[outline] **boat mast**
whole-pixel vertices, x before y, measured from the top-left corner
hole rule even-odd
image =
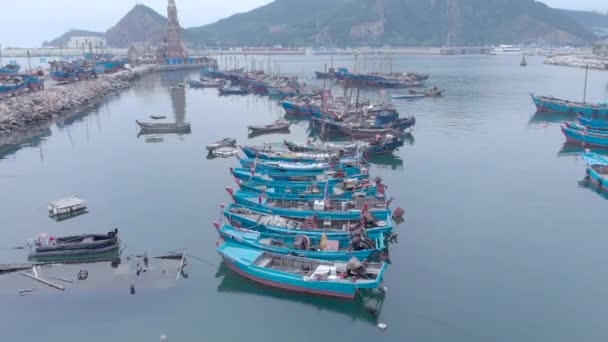
[[[587,90],[588,72],[589,66],[590,65],[586,64],[585,71],[585,75],[584,92],[583,103],[586,103],[586,94]]]

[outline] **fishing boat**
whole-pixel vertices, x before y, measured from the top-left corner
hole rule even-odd
[[[209,156],[214,157],[219,157],[226,158],[238,155],[238,149],[235,147],[225,146],[213,150],[209,152]]]
[[[315,163],[274,161],[255,158],[240,158],[241,167],[264,173],[273,172],[293,172],[306,173],[309,175],[322,174],[329,170],[332,170],[346,175],[363,173],[362,168],[363,162],[358,158],[352,158],[349,157],[341,159],[338,163],[327,163],[319,162]]]
[[[592,129],[602,131],[608,131],[608,122],[604,120],[598,120],[581,116],[579,116],[578,119],[579,123],[583,126],[589,129]]]
[[[343,171],[327,170],[320,173],[295,171],[281,171],[263,170],[252,171],[251,169],[239,168],[236,169],[230,168],[231,173],[235,179],[248,182],[251,181],[261,184],[282,184],[281,182],[298,185],[300,183],[304,183],[309,184],[313,182],[324,186],[325,183],[334,184],[341,182],[347,177],[351,179],[362,179],[369,178],[368,169],[362,166],[356,170],[361,173],[347,173]]]
[[[225,138],[218,141],[212,143],[206,146],[207,150],[210,152],[214,150],[218,149],[222,147],[236,147],[236,140],[233,138]]]
[[[387,213],[373,213],[369,211],[362,212],[358,217],[341,219],[339,218],[323,218],[313,215],[305,217],[284,217],[272,214],[268,210],[264,210],[257,208],[252,208],[236,204],[231,204],[223,210],[223,217],[232,225],[236,227],[263,232],[267,232],[292,235],[299,234],[319,237],[323,235],[345,237],[350,236],[351,232],[360,228],[364,228],[369,234],[376,234],[380,233],[389,234],[393,229],[391,222],[391,215]]]
[[[588,135],[608,136],[608,131],[604,130],[600,130],[588,128],[585,126],[581,125],[577,123],[567,122],[566,121],[563,125],[569,128],[576,130],[581,131]]]
[[[443,90],[439,89],[435,86],[434,88],[422,90],[412,90],[414,89],[409,90],[409,94],[412,95],[423,95],[426,97],[439,97],[443,95]]]
[[[104,235],[96,234],[89,234],[61,237],[55,237],[42,234],[32,241],[29,241],[30,251],[28,258],[39,260],[46,258],[56,258],[61,257],[87,255],[107,253],[119,249],[118,229],[116,229]]]
[[[581,155],[586,164],[586,178],[601,189],[604,190],[608,189],[604,186],[608,185],[608,159],[602,156],[595,153],[591,153],[588,151]]]
[[[335,79],[335,69],[333,68],[329,68],[327,72],[325,72],[315,71],[316,78],[319,79]]]
[[[427,97],[426,95],[422,94],[400,94],[398,95],[392,95],[391,98],[397,100],[408,100],[419,99]]]
[[[522,60],[521,60],[520,65],[521,67],[525,67],[529,64],[527,62],[525,52],[522,56]]]
[[[372,196],[357,196],[351,199],[335,199],[329,198],[321,199],[295,198],[278,194],[268,194],[262,195],[241,191],[236,192],[231,187],[225,188],[233,199],[235,203],[252,208],[257,208],[275,215],[293,218],[304,218],[312,216],[316,216],[322,219],[340,219],[345,220],[349,219],[354,220],[360,219],[363,212],[369,211],[380,214],[390,214],[389,205],[391,201],[388,197],[385,191],[379,192]]]
[[[382,255],[386,256],[384,237],[382,233],[369,235],[366,231],[361,229],[353,232],[351,236],[345,237],[310,236],[304,235],[289,235],[254,231],[241,229],[215,222],[214,225],[220,235],[225,241],[246,247],[280,254],[325,260],[340,260],[347,261],[354,257],[362,260],[371,259],[378,260]]]
[[[567,142],[571,143],[580,144],[588,146],[594,146],[604,148],[608,148],[608,135],[590,133],[586,130],[582,130],[570,127],[567,125],[562,125],[561,127],[562,131],[566,138]]]
[[[283,120],[278,120],[273,123],[268,125],[251,125],[247,126],[248,130],[252,133],[264,133],[289,130],[289,128],[291,124],[291,122]]]
[[[0,67],[0,74],[8,75],[13,74],[18,74],[20,70],[20,66],[16,64],[7,64],[9,65],[1,66]]]
[[[550,113],[579,114],[591,116],[592,115],[608,115],[608,103],[600,103],[596,104],[576,102],[543,96],[536,96],[531,94],[532,99],[539,113]]]
[[[351,199],[357,196],[365,196],[374,195],[377,191],[379,186],[384,186],[379,179],[380,184],[374,185],[367,177],[361,180],[353,179],[345,179],[341,182],[333,184],[326,182],[322,184],[311,182],[290,182],[277,182],[272,184],[264,183],[248,182],[236,180],[241,190],[251,193],[265,196],[270,194],[271,197],[275,196],[284,199],[323,199],[327,198],[336,199]]]
[[[235,272],[250,280],[270,287],[308,294],[354,299],[361,289],[374,289],[380,287],[387,266],[386,262],[362,264],[358,259],[354,258],[348,262],[334,261],[327,261],[284,255],[243,247],[230,243],[225,242],[219,244],[217,251],[222,257],[226,265]]]
[[[294,152],[287,150],[280,150],[281,148],[288,149],[283,145],[275,146],[274,151],[272,145],[259,146],[261,147],[251,146],[239,146],[248,158],[257,158],[265,160],[295,162],[308,162],[312,163],[317,162],[326,162],[339,159],[348,155],[352,155],[354,153],[347,153],[343,151],[333,152]]]
[[[230,87],[224,87],[218,88],[219,94],[220,95],[244,95],[248,94],[248,89],[239,87],[237,86],[234,86]]]
[[[388,135],[399,135],[402,133],[392,128],[362,128],[354,127],[346,125],[340,125],[339,128],[341,132],[351,137],[356,139],[365,138],[373,138],[377,136]]]
[[[191,133],[191,127],[190,123],[186,122],[182,123],[151,123],[141,122],[136,120],[136,122],[140,128],[142,132],[155,133]]]
[[[163,115],[149,115],[150,119],[157,120],[162,120],[167,118],[167,116]]]

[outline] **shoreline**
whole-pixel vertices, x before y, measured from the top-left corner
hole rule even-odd
[[[56,121],[66,119],[96,107],[109,95],[131,87],[136,80],[147,74],[154,72],[156,68],[149,66],[143,66],[109,75],[103,75],[98,78],[89,80],[60,85],[55,85],[44,90],[21,94],[17,96],[0,99],[0,147],[17,144],[23,141],[36,136],[45,131]]]
[[[597,70],[608,71],[608,59],[603,59],[597,56],[593,55],[556,55],[545,58],[544,64],[577,68],[585,68],[587,65],[590,69]]]

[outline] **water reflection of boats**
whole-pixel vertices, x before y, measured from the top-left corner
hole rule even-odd
[[[585,177],[585,178],[579,181],[578,184],[580,188],[586,188],[594,192],[603,198],[608,200],[608,192],[602,190],[599,186],[595,184]]]
[[[373,164],[379,167],[389,167],[394,170],[400,168],[404,167],[404,161],[400,158],[392,154],[386,154],[382,155],[375,155],[369,156],[366,160],[371,164]]]
[[[226,265],[222,262],[216,274],[217,278],[223,277],[217,288],[218,292],[223,293],[262,297],[298,303],[304,305],[315,307],[319,311],[326,311],[344,315],[348,317],[375,325],[377,315],[381,310],[384,298],[383,295],[376,293],[368,293],[366,299],[359,296],[354,300],[348,301],[330,298],[309,296],[295,293],[288,292],[276,291],[259,284],[251,282],[230,271]]]
[[[561,123],[565,121],[572,121],[573,117],[569,114],[551,113],[540,113],[536,112],[529,120],[529,125],[539,124],[554,123]]]

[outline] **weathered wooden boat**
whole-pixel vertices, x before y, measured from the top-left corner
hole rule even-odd
[[[162,120],[167,118],[167,116],[161,115],[153,115],[149,116],[151,119],[156,120]]]
[[[225,146],[209,151],[209,154],[214,157],[220,157],[225,158],[232,157],[238,155],[239,151],[236,147],[227,146]]]
[[[401,94],[399,95],[392,95],[391,97],[392,99],[401,100],[409,100],[425,98],[427,96],[423,94]]]
[[[352,153],[356,152],[361,145],[359,142],[332,143],[315,143],[310,141],[305,143],[295,142],[287,140],[284,140],[284,144],[286,148],[293,152],[336,152],[343,151],[346,153]]]
[[[283,171],[261,170],[253,171],[249,168],[238,168],[236,169],[230,168],[231,173],[235,179],[243,181],[252,181],[261,184],[276,184],[281,182],[293,184],[304,183],[309,184],[313,182],[322,185],[326,182],[330,184],[335,184],[344,180],[344,178],[359,179],[369,178],[369,173],[366,167],[362,166],[356,170],[347,173],[343,170],[327,170],[318,173],[314,172],[288,171]]]
[[[226,87],[218,88],[219,94],[220,95],[245,95],[249,93],[248,89],[235,86],[233,87]]]
[[[600,130],[588,128],[585,126],[581,125],[577,123],[567,122],[565,122],[564,125],[565,126],[572,129],[584,132],[585,134],[589,135],[608,136],[608,131],[604,130]]]
[[[587,152],[581,155],[586,164],[586,179],[587,179],[601,190],[608,191],[608,172],[608,159],[603,156],[593,153]]]
[[[538,96],[531,94],[532,99],[537,108],[538,112],[574,114],[591,115],[608,115],[608,103],[601,103],[595,104],[575,102],[566,100],[557,99],[552,97]]]
[[[340,159],[348,155],[352,155],[354,153],[338,152],[296,152],[281,150],[281,148],[287,149],[282,145],[273,147],[272,145],[259,146],[261,147],[253,146],[239,146],[248,158],[257,158],[265,160],[295,162],[305,162],[309,163],[322,162],[327,162]]]
[[[206,146],[207,150],[210,152],[214,150],[218,149],[222,147],[236,147],[236,140],[233,138],[224,138],[220,140],[210,144]]]
[[[291,122],[283,120],[278,120],[274,122],[274,123],[266,125],[251,125],[247,126],[247,127],[251,133],[264,133],[289,130],[290,124],[291,126]]]
[[[415,90],[413,89],[409,90],[409,94],[412,95],[422,95],[426,97],[438,97],[442,96],[443,92],[443,90],[439,89],[435,86],[434,88],[422,90]]]
[[[212,79],[202,78],[199,80],[189,80],[187,81],[190,87],[195,88],[218,88],[223,86],[224,85],[224,81],[219,79]]]
[[[116,229],[105,235],[95,234],[86,234],[73,236],[59,237],[47,237],[40,236],[31,243],[31,249],[28,258],[39,260],[46,258],[53,258],[69,256],[87,255],[107,253],[119,249],[118,229]]]
[[[267,232],[292,235],[297,234],[320,237],[323,235],[329,236],[346,237],[350,236],[351,232],[360,228],[364,228],[369,234],[390,233],[393,229],[390,214],[384,213],[372,213],[368,211],[361,212],[359,216],[355,218],[337,219],[339,218],[322,218],[313,215],[306,217],[296,217],[288,218],[275,215],[266,210],[248,207],[236,204],[231,204],[224,209],[223,216],[232,226],[263,232]]]
[[[393,136],[401,135],[401,132],[396,130],[392,128],[361,128],[353,127],[345,125],[341,125],[339,128],[341,132],[353,138],[372,138],[377,136],[388,135],[395,135]]]
[[[368,178],[362,180],[352,179],[345,179],[341,182],[333,184],[326,182],[322,184],[311,182],[288,182],[262,183],[236,181],[241,190],[260,195],[273,195],[285,199],[293,198],[294,199],[323,199],[327,198],[336,199],[351,199],[356,196],[365,196],[374,195],[377,191],[379,186],[383,186],[383,184],[374,185]]]
[[[354,257],[363,260],[368,259],[377,260],[387,255],[387,251],[382,233],[369,235],[365,230],[358,230],[348,237],[335,236],[331,237],[300,235],[291,235],[254,231],[241,229],[215,222],[214,224],[220,235],[225,241],[249,248],[280,254],[325,260],[340,260],[347,261]]]
[[[325,72],[315,71],[316,78],[319,79],[335,79],[335,69],[333,68],[329,68],[327,72]]]
[[[8,75],[13,74],[18,74],[20,70],[20,65],[14,64],[7,64],[9,65],[1,66],[0,67],[0,74]]]
[[[270,172],[294,172],[307,173],[307,175],[312,175],[325,173],[326,171],[331,170],[348,175],[363,173],[361,167],[365,164],[358,158],[352,158],[346,157],[335,163],[326,163],[318,162],[314,163],[290,162],[266,160],[255,158],[241,158],[240,161],[242,167],[265,173]]]
[[[349,219],[355,220],[360,219],[362,212],[367,211],[380,214],[390,214],[389,205],[391,201],[385,191],[379,191],[373,196],[358,196],[348,200],[342,199],[333,199],[329,198],[325,199],[291,198],[284,198],[278,194],[268,194],[262,195],[241,191],[236,192],[229,186],[226,190],[231,196],[235,203],[252,208],[257,208],[275,215],[293,218],[304,218],[312,216],[316,216],[322,219],[340,219],[344,220]]]
[[[565,125],[561,126],[562,131],[566,138],[567,142],[571,143],[580,144],[588,146],[594,146],[604,148],[608,148],[608,135],[591,134],[586,131],[572,128]]]
[[[582,116],[579,116],[578,119],[579,123],[589,129],[599,130],[604,131],[608,131],[608,121],[596,119],[594,119]]]
[[[182,123],[151,123],[141,122],[137,120],[136,121],[142,132],[157,133],[191,133],[191,127],[190,123],[186,122]]]
[[[374,289],[380,287],[387,266],[386,262],[378,263],[366,263],[365,266],[355,258],[348,262],[334,262],[284,255],[243,247],[230,243],[220,243],[217,250],[228,267],[245,278],[264,285],[285,290],[309,294],[354,299],[361,289]]]
[[[44,79],[25,74],[0,74],[0,95],[10,95],[18,93],[24,91],[30,91],[39,90],[44,88]]]

